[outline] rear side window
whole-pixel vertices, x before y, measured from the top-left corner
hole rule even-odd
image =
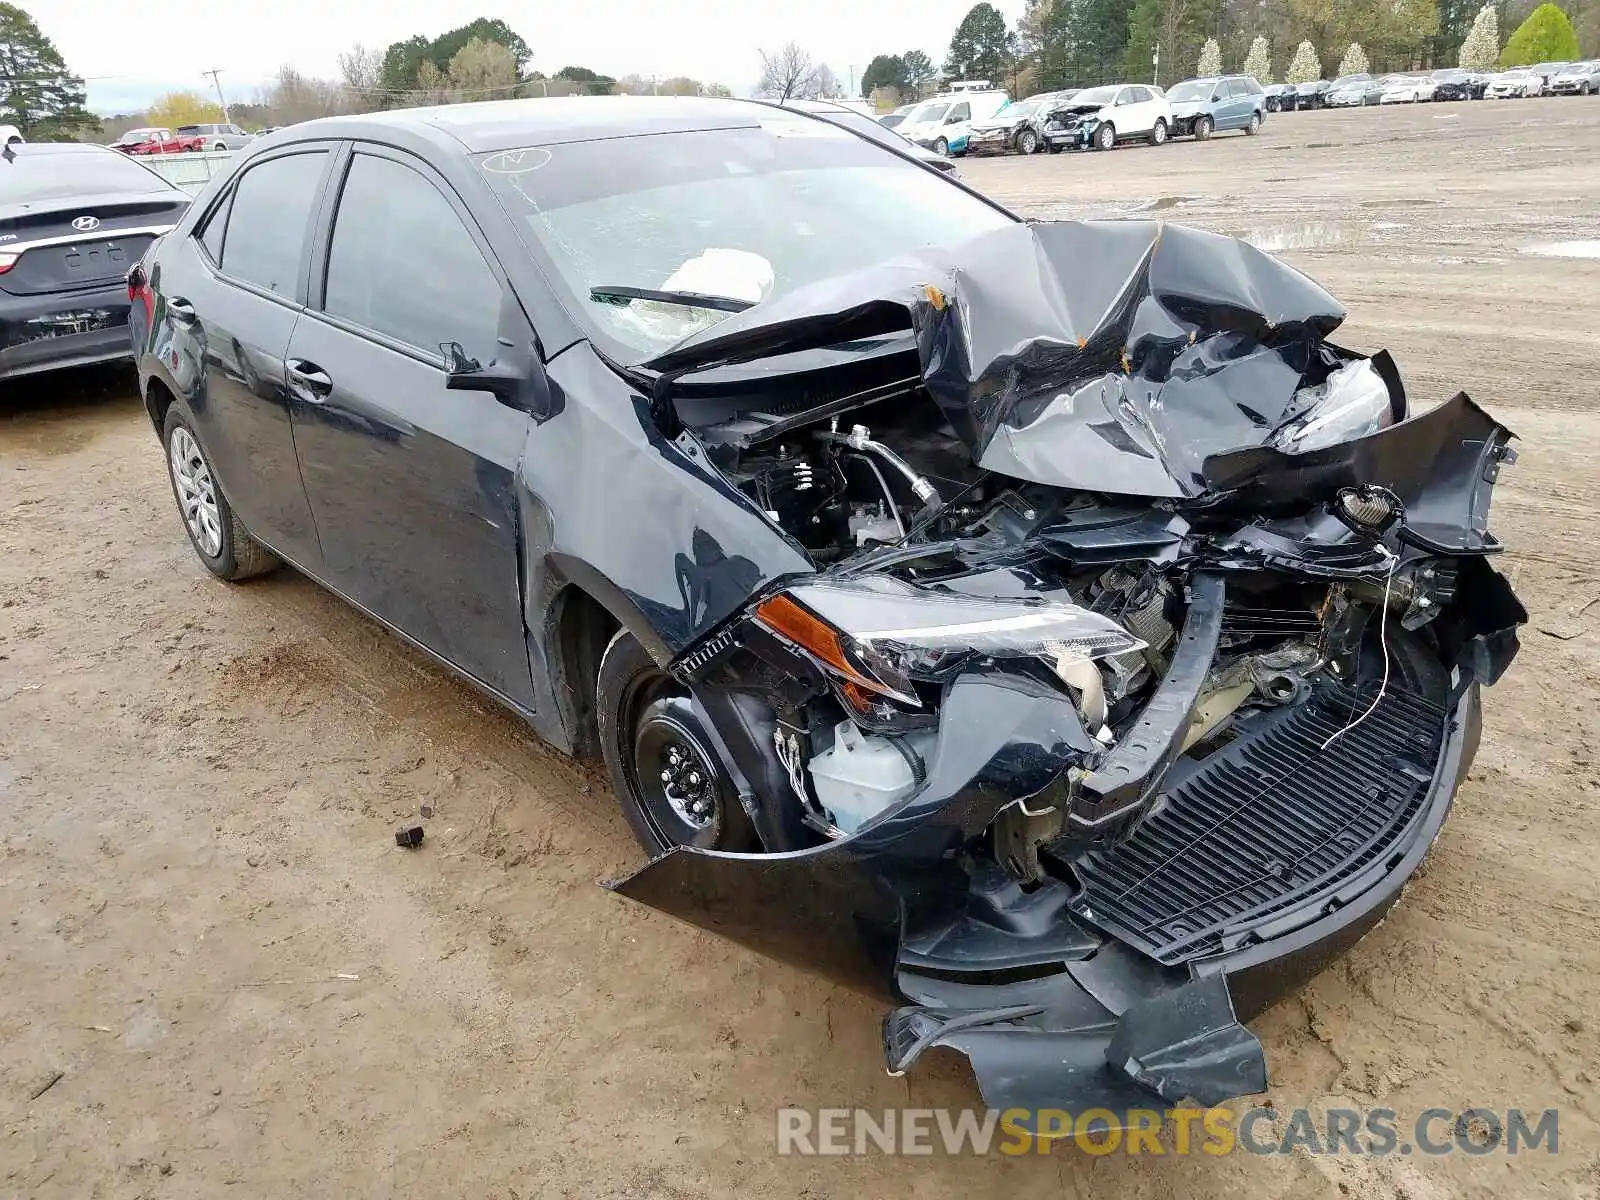
[[[324,311],[438,357],[442,342],[460,342],[468,355],[487,365],[495,356],[502,288],[454,208],[426,176],[390,159],[359,153],[353,157],[340,199],[329,255]]]
[[[291,299],[295,294],[311,211],[328,152],[318,151],[269,160],[245,171],[235,188],[227,221],[227,236],[222,248],[221,267],[225,273]]]

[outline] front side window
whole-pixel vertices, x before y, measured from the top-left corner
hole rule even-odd
[[[1195,80],[1183,82],[1173,87],[1166,95],[1170,102],[1188,102],[1211,100],[1214,84],[1207,80]]]
[[[235,187],[221,265],[225,273],[288,298],[295,297],[310,216],[328,152],[317,151],[268,160],[245,171]]]
[[[454,208],[426,176],[391,159],[358,153],[353,159],[341,193],[330,250],[323,308],[327,312],[437,357],[442,343],[459,342],[469,356],[486,365],[495,357],[502,288]]]
[[[965,102],[954,105],[947,120],[949,124],[969,121],[971,117],[970,105]]]
[[[707,294],[760,304],[821,281],[927,250],[941,250],[1010,224],[1012,218],[929,171],[844,130],[774,109],[756,127],[630,137],[626,156],[619,156],[615,142],[606,140],[493,152],[479,157],[480,166],[533,256],[545,266],[568,308],[618,362],[637,363],[728,316],[723,312],[676,304],[622,300],[604,290],[618,287]]]

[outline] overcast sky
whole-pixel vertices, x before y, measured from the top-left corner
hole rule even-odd
[[[210,87],[201,70],[217,67],[229,100],[249,100],[282,63],[290,63],[308,73],[336,76],[336,54],[357,42],[380,49],[418,32],[431,37],[479,16],[503,18],[533,48],[533,68],[550,74],[567,65],[585,66],[608,75],[686,75],[746,92],[759,76],[758,50],[794,38],[845,80],[852,66],[857,77],[873,55],[921,48],[941,62],[952,32],[974,0],[807,0],[778,4],[765,0],[602,0],[588,5],[565,3],[446,5],[434,0],[215,0],[199,5],[141,7],[122,0],[20,0],[62,53],[71,71],[86,76],[90,107],[101,114],[139,109],[164,90]],[[1023,0],[996,0],[1009,21],[1021,12]]]

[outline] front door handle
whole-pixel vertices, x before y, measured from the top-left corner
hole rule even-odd
[[[292,389],[303,398],[312,403],[322,403],[331,393],[333,386],[331,378],[317,365],[302,359],[290,359],[286,364],[286,374]]]
[[[197,319],[197,314],[192,304],[184,298],[178,297],[169,297],[167,301],[167,311],[172,320],[182,325],[192,325]]]

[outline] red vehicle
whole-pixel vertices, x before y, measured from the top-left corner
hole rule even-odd
[[[111,147],[131,155],[150,155],[183,152],[198,152],[205,150],[205,139],[203,135],[188,136],[177,134],[166,128],[149,127],[126,131]]]

